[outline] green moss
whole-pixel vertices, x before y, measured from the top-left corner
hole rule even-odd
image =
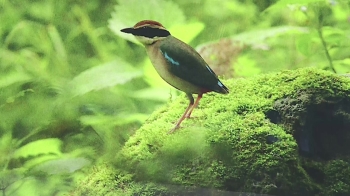
[[[205,187],[232,191],[274,194],[331,194],[340,192],[350,194],[349,187],[349,162],[330,162],[334,159],[342,159],[349,156],[348,150],[320,162],[317,158],[300,156],[300,146],[306,145],[305,150],[309,150],[310,142],[306,139],[306,144],[297,142],[296,138],[305,127],[303,123],[308,123],[309,108],[316,108],[317,104],[324,104],[330,100],[337,100],[331,103],[338,104],[337,109],[331,108],[338,116],[342,113],[341,118],[350,124],[350,119],[345,119],[348,112],[340,109],[350,102],[350,82],[348,78],[319,70],[310,68],[258,76],[254,78],[229,80],[224,82],[230,89],[230,95],[224,95],[212,93],[205,94],[198,108],[193,111],[193,118],[184,120],[181,128],[173,134],[166,134],[184,111],[188,101],[185,96],[178,99],[153,114],[149,120],[127,141],[124,147],[116,156],[115,166],[132,174],[134,181],[139,182],[145,181],[166,184],[175,184],[184,186]],[[323,181],[317,181],[312,173],[314,168],[325,176]],[[318,132],[310,128],[307,136],[317,136]],[[321,139],[316,141],[315,148],[320,146]],[[339,172],[346,173],[347,176],[334,174]],[[315,151],[314,156],[318,156],[319,151]],[[327,168],[321,172],[321,167]],[[334,147],[322,148],[327,150]]]
[[[117,196],[140,195],[146,196],[161,195],[165,195],[173,192],[167,187],[159,184],[151,183],[138,183],[133,181],[133,175],[126,172],[112,167],[104,163],[90,169],[92,172],[89,173],[84,180],[82,180],[78,187],[69,194],[72,195],[86,195]]]
[[[330,195],[348,195],[350,192],[350,169],[349,162],[348,162],[341,160],[334,160],[326,164],[325,169],[325,183],[327,187],[325,189],[325,194]]]
[[[123,193],[125,187],[129,185],[132,181],[132,177],[131,175],[121,171],[115,170],[111,167],[105,164],[101,164],[91,169],[84,180],[82,180],[78,187],[73,191],[72,191],[70,195],[107,195],[113,191],[117,193]]]

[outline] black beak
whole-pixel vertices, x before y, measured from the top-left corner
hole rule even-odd
[[[134,28],[123,28],[125,29],[121,29],[121,32],[133,34],[134,32]]]

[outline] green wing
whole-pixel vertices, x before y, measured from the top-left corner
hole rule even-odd
[[[221,93],[227,93],[228,89],[224,86],[213,71],[198,53],[191,47],[179,40],[173,37],[169,37],[168,39],[164,40],[160,47],[162,54],[167,61],[169,67],[169,71],[176,76],[201,88],[205,89],[209,91],[215,91]]]

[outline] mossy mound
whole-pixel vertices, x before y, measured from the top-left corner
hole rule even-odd
[[[185,96],[176,100],[154,114],[127,142],[121,151],[117,154],[115,166],[120,170],[129,174],[131,180],[124,184],[125,193],[139,194],[140,189],[132,191],[136,184],[143,182],[152,182],[160,184],[169,184],[187,187],[203,187],[228,191],[278,195],[350,195],[350,78],[315,69],[308,68],[259,76],[253,78],[229,80],[223,83],[230,88],[230,94],[226,95],[211,93],[205,94],[198,107],[192,114],[194,118],[187,119],[183,122],[182,127],[173,134],[167,134],[177,119],[183,112],[188,103]],[[156,195],[167,195],[167,190],[172,196],[178,193],[168,186],[158,186],[161,191]],[[121,178],[126,175],[119,172],[114,180]],[[119,185],[115,184],[114,188],[120,191]],[[153,190],[147,194],[152,195]]]

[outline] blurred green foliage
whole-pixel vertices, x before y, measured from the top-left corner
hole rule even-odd
[[[343,0],[273,1],[269,0],[255,1],[224,0],[220,1],[201,0],[191,1],[151,0],[146,2],[139,0],[68,1],[40,0],[27,1],[11,0],[1,0],[0,5],[0,139],[0,183],[0,188],[5,195],[51,195],[68,191],[85,171],[75,172],[87,165],[107,160],[113,156],[128,138],[147,118],[151,112],[179,93],[160,79],[147,58],[143,48],[138,45],[132,37],[120,33],[119,29],[131,26],[142,19],[151,19],[159,21],[175,36],[194,46],[201,44],[205,46],[225,38],[236,44],[240,51],[227,66],[231,68],[234,77],[248,77],[252,75],[285,69],[313,66],[339,73],[350,73],[350,27],[350,1]],[[226,45],[222,45],[214,50],[221,51]]]

